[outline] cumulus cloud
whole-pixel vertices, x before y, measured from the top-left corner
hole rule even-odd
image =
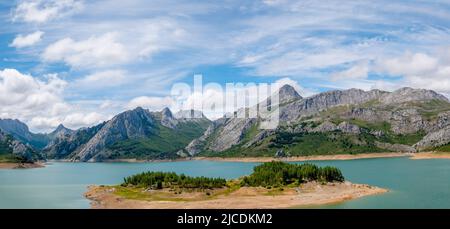
[[[117,41],[117,33],[107,33],[100,36],[93,36],[85,40],[77,41],[70,38],[64,38],[48,46],[42,55],[43,60],[49,62],[63,62],[72,67],[100,67],[123,63],[128,60],[129,55],[124,45]]]
[[[80,0],[21,0],[13,12],[13,21],[20,21],[36,23],[43,23],[53,19],[62,17],[73,13],[81,10],[83,6],[83,2]]]
[[[31,114],[37,110],[46,110],[54,104],[60,102],[61,92],[67,83],[55,76],[50,76],[46,82],[38,80],[29,75],[22,74],[16,70],[12,69],[6,69],[0,72],[0,101],[2,113],[19,113]]]
[[[45,80],[40,80],[30,75],[21,73],[14,69],[5,69],[0,71],[0,118],[16,118],[29,124],[32,130],[43,131],[49,131],[62,123],[69,127],[76,128],[93,125],[107,118],[107,116],[94,111],[89,111],[84,108],[68,103],[63,100],[63,92],[68,83],[55,75],[47,75]]]
[[[355,65],[343,71],[332,74],[331,77],[332,80],[337,80],[358,79],[362,79],[366,78],[368,74],[370,69],[369,68],[368,63],[364,62]]]
[[[422,88],[434,90],[447,94],[450,92],[450,59],[448,58],[446,52],[450,49],[444,48],[441,50],[430,53],[417,52],[415,53],[408,51],[398,57],[387,58],[383,60],[378,60],[374,72],[383,73],[389,76],[400,76],[401,80],[397,81],[396,84],[418,88]],[[392,81],[388,84],[394,84]]]
[[[424,53],[416,53],[406,52],[403,56],[399,57],[391,58],[379,61],[379,66],[380,70],[385,71],[390,74],[395,75],[412,75],[423,74],[433,70],[438,66],[438,61],[436,58]]]
[[[36,31],[36,32],[26,35],[20,35],[22,34],[17,35],[10,45],[10,47],[21,48],[34,45],[40,41],[41,41],[42,37],[44,34],[44,32],[40,31]]]

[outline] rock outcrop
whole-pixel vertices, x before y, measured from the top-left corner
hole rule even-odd
[[[387,93],[379,90],[365,91],[357,89],[348,89],[350,90],[338,91],[333,91],[321,93],[308,98],[302,99],[289,104],[281,108],[280,115],[280,121],[292,121],[318,112],[338,105],[359,104],[371,101],[371,100],[378,99],[383,95]]]
[[[206,147],[210,150],[220,152],[228,149],[235,145],[239,144],[243,138],[247,130],[249,130],[255,123],[256,125],[257,120],[253,118],[249,119],[241,118],[232,118],[226,120],[223,125],[220,126],[216,133],[218,137],[210,140],[210,144]]]
[[[449,126],[440,130],[427,134],[424,138],[414,145],[415,148],[419,150],[425,150],[433,148],[433,147],[437,147],[445,145],[450,143],[450,126]]]
[[[360,134],[361,132],[361,130],[357,125],[351,124],[348,122],[345,121],[341,123],[337,126],[337,129],[345,133],[356,134]]]
[[[418,151],[414,148],[414,147],[406,145],[400,144],[393,144],[382,142],[380,142],[376,141],[375,143],[378,148],[383,149],[390,151],[399,152],[410,153],[414,153]]]

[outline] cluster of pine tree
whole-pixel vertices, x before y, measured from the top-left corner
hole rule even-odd
[[[132,186],[150,188],[154,189],[173,188],[182,188],[203,189],[207,189],[220,188],[226,186],[226,180],[221,178],[194,177],[187,176],[183,174],[179,175],[173,172],[145,172],[143,173],[124,178],[123,186]]]
[[[312,164],[290,164],[282,162],[274,162],[276,161],[262,164],[254,168],[254,172],[250,175],[243,178],[240,185],[257,187],[258,186],[267,187],[288,185],[293,183],[298,184],[309,181],[332,182],[341,182],[345,180],[340,170],[334,167],[327,166],[322,168]]]

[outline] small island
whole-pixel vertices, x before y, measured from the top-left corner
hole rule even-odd
[[[146,172],[125,178],[122,184],[114,186],[89,186],[88,191],[85,195],[91,202],[92,208],[101,208],[124,209],[130,208],[145,209],[165,209],[169,208],[184,209],[198,208],[203,209],[215,208],[220,209],[269,208],[289,208],[322,204],[329,204],[376,194],[388,192],[384,189],[361,184],[353,184],[345,180],[340,170],[334,167],[319,167],[313,164],[293,164],[277,161],[263,163],[255,167],[252,174],[233,180],[226,180],[221,178],[191,177],[183,174],[179,175],[172,172]]]

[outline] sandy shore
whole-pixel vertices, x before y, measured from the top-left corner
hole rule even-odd
[[[237,162],[268,162],[276,160],[281,161],[293,162],[298,161],[311,161],[334,160],[354,160],[358,159],[379,158],[402,157],[407,157],[413,155],[410,153],[404,153],[395,152],[391,153],[376,153],[354,154],[325,155],[305,156],[296,156],[283,158],[265,157],[249,157],[237,158],[207,157],[196,157],[192,160],[203,160],[216,161]]]
[[[44,164],[40,163],[0,163],[0,169],[26,169],[37,168],[41,168],[45,167]]]
[[[91,199],[91,207],[95,209],[258,209],[281,208],[290,208],[314,205],[330,204],[387,192],[387,190],[381,188],[360,184],[353,184],[349,182],[340,183],[320,184],[314,182],[305,184],[298,188],[289,188],[274,194],[264,188],[256,188],[244,187],[230,193],[203,200],[186,200],[178,198],[172,201],[168,200],[152,200],[130,199],[115,194],[115,187],[97,186],[89,186],[88,190],[85,194],[86,198]],[[193,198],[197,195],[206,195],[204,194],[187,193]]]
[[[419,153],[415,153],[409,158],[414,160],[427,159],[450,159],[450,152],[423,152]]]

